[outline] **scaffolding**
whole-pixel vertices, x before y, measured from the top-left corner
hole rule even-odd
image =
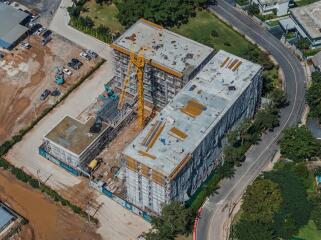
[[[142,88],[136,85],[140,82],[130,80],[136,74],[130,65],[133,54],[138,57],[140,49],[145,49],[144,54],[145,65],[142,69],[144,94],[143,95],[145,104],[150,107],[164,108],[170,101],[200,69],[213,55],[213,49],[176,34],[148,21],[141,19],[116,40],[111,46],[114,49],[113,56],[116,87],[121,91],[125,88],[126,94],[135,98],[140,94],[137,90]],[[123,84],[128,82],[128,85]]]

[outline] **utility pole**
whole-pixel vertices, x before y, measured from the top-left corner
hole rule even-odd
[[[98,211],[104,204],[102,201],[97,208],[94,214],[93,213],[93,218],[95,216]]]

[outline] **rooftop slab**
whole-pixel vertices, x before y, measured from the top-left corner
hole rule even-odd
[[[320,1],[304,6],[291,9],[291,12],[294,17],[312,38],[321,38],[321,1]]]
[[[140,49],[145,48],[144,54],[145,58],[149,60],[156,65],[161,65],[184,75],[189,73],[200,65],[213,51],[213,49],[197,42],[172,32],[145,20],[141,19],[133,25],[111,45],[116,49],[119,48],[129,53],[131,51],[138,53]]]
[[[207,63],[204,67],[175,97],[146,127],[136,138],[132,143],[127,146],[123,152],[124,155],[137,161],[169,177],[183,162],[188,161],[189,155],[193,152],[208,133],[220,120],[249,85],[254,76],[261,70],[261,66],[258,65],[221,50]]]
[[[9,5],[2,3],[0,3],[0,39],[1,39],[9,43],[13,43],[14,42],[24,34],[28,29],[27,27],[21,25],[19,24],[27,18],[30,15],[13,7]]]
[[[100,132],[96,133],[91,133],[90,130],[91,126],[94,124],[95,120],[94,118],[89,119],[85,124],[81,122],[68,116],[67,116],[59,122],[45,137],[45,138],[66,149],[77,155],[79,155],[98,138],[101,133],[108,127],[108,124],[102,122],[102,126]]]

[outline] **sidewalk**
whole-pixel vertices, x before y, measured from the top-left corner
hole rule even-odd
[[[100,56],[105,59],[111,59],[111,55],[112,49],[108,45],[93,37],[83,33],[75,29],[68,25],[69,21],[70,21],[70,17],[67,11],[67,7],[72,6],[72,0],[62,0],[60,6],[57,10],[53,19],[49,27],[53,31],[61,35],[65,38],[73,42],[86,49],[90,49],[96,52]]]

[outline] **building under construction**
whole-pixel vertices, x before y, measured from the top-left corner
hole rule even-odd
[[[145,62],[143,84],[144,82],[144,92],[145,104],[162,108],[166,106],[169,101],[182,89],[187,82],[194,77],[213,55],[213,49],[165,29],[160,26],[142,19],[132,26],[111,45],[114,50],[114,69],[115,75],[114,80],[118,89],[122,89],[123,83],[127,75],[131,75],[129,85],[126,91],[129,96],[136,97],[137,91],[134,68],[129,71],[130,54],[132,52],[136,54],[142,49]]]
[[[120,130],[134,118],[133,106],[128,104],[123,109],[119,110],[117,108],[119,97],[110,88],[106,83],[105,87],[105,91],[99,96],[97,101],[98,109],[94,116],[89,117],[86,121],[83,122],[69,116],[64,117],[59,123],[44,136],[43,143],[39,148],[39,154],[75,175],[91,175],[87,168],[88,163],[98,155],[108,143],[112,141]]]
[[[123,156],[126,161],[126,184],[128,200],[144,210],[160,213],[163,204],[173,200],[184,201],[188,200],[191,196],[212,171],[220,162],[225,133],[240,121],[253,115],[259,103],[261,91],[261,66],[235,56],[224,51],[219,51],[200,71],[140,133],[133,142],[127,146],[123,152]],[[153,28],[141,21],[130,30],[128,34],[133,34],[133,30],[142,25],[146,28]],[[176,52],[173,48],[166,50]],[[119,38],[120,42],[125,38]]]

